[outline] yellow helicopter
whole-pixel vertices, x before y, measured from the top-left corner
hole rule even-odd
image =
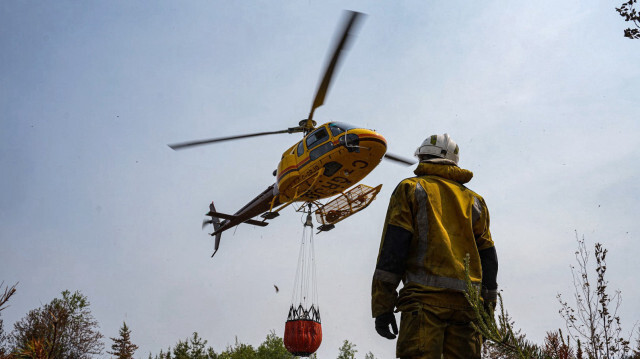
[[[295,202],[301,202],[308,207],[310,213],[315,205],[316,219],[320,224],[318,231],[327,231],[333,229],[336,223],[354,214],[368,206],[383,186],[371,187],[358,183],[372,171],[384,158],[409,165],[415,162],[387,153],[387,142],[382,135],[372,130],[339,122],[329,122],[317,127],[313,117],[315,109],[323,105],[334,72],[349,41],[353,36],[353,29],[363,17],[363,13],[348,11],[334,50],[317,90],[308,118],[299,122],[298,126],[278,131],[264,132],[171,144],[170,148],[177,150],[197,146],[252,137],[285,133],[303,133],[305,137],[284,152],[275,172],[276,182],[239,210],[233,215],[217,212],[212,201],[208,214],[212,219],[203,221],[203,227],[209,224],[214,225],[215,248],[212,257],[218,250],[222,232],[243,223],[259,226],[267,226],[267,220],[277,217],[282,209]],[[336,198],[325,204],[321,204],[319,200],[338,195]],[[252,219],[261,215],[261,220]]]

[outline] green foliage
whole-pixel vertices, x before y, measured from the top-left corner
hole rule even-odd
[[[107,354],[115,355],[117,359],[133,359],[134,352],[138,349],[138,346],[132,343],[130,337],[131,332],[124,321],[122,326],[119,331],[119,338],[110,338],[113,342],[111,347],[112,351],[108,351]]]
[[[272,331],[267,336],[264,342],[256,349],[252,346],[239,342],[237,338],[234,346],[228,346],[223,352],[218,353],[211,347],[206,347],[207,341],[202,339],[197,333],[193,333],[192,337],[183,341],[179,341],[173,349],[169,348],[166,353],[162,351],[155,356],[149,355],[149,359],[294,359],[296,357],[289,353],[284,346],[283,340]],[[315,359],[315,356],[310,357]]]
[[[215,359],[222,358],[211,348],[206,348],[207,341],[200,337],[197,332],[194,332],[190,338],[186,338],[184,341],[180,340],[178,342],[172,350],[170,346],[166,353],[161,350],[159,354],[153,356],[149,353],[149,359]]]
[[[238,341],[237,336],[234,346],[228,346],[225,351],[220,354],[216,359],[254,359],[256,356],[256,352],[254,348],[250,345],[245,344]]]
[[[46,340],[42,338],[37,338],[30,341],[19,351],[9,356],[9,358],[24,359],[47,359],[51,357],[52,353],[51,349],[51,344]]]
[[[352,343],[351,344],[348,340],[344,340],[343,344],[339,349],[339,354],[337,358],[338,359],[355,359],[355,353],[358,351],[355,349],[356,345]]]
[[[239,342],[237,337],[234,346],[228,346],[225,350],[220,353],[216,353],[212,347],[205,348],[207,341],[199,337],[197,333],[193,333],[192,337],[184,341],[179,341],[172,350],[170,347],[166,352],[160,351],[160,353],[155,355],[149,354],[148,359],[296,359],[300,358],[293,355],[286,350],[282,338],[276,335],[272,330],[266,337],[264,341],[256,348],[250,345]],[[355,344],[345,340],[339,350],[339,354],[337,359],[354,359],[357,352]],[[365,359],[375,359],[377,358],[370,352],[366,354]],[[317,359],[317,354],[314,353],[307,358],[311,359]]]
[[[467,290],[465,296],[475,312],[476,319],[472,324],[476,331],[480,333],[487,342],[485,342],[485,354],[490,358],[519,358],[523,359],[546,358],[541,349],[537,346],[527,340],[524,334],[519,330],[514,329],[515,324],[504,307],[503,302],[502,295],[498,292],[498,299],[500,312],[496,323],[494,310],[489,306],[485,306],[479,290],[471,281],[469,273],[469,255],[468,253],[464,261],[465,266]]]
[[[255,358],[260,359],[270,359],[274,358],[283,359],[292,359],[296,357],[288,352],[284,346],[282,338],[277,336],[273,330],[267,336],[264,342],[257,349]]]
[[[194,332],[191,338],[188,338],[183,341],[179,341],[176,345],[173,350],[174,359],[208,359],[208,353],[205,348],[207,343],[207,341],[199,337],[198,333]]]
[[[23,318],[14,324],[14,328],[9,339],[13,352],[28,356],[35,357],[34,350],[45,353],[45,356],[37,355],[38,358],[44,357],[51,359],[88,359],[101,354],[104,346],[101,340],[103,336],[98,330],[98,324],[92,315],[89,308],[90,304],[86,297],[77,291],[72,294],[68,291],[64,291],[61,298],[54,298],[50,303],[31,311]]]
[[[149,354],[149,359],[172,359],[171,353],[171,349],[170,346],[165,354],[162,349],[159,354],[158,354],[152,358],[151,354]]]

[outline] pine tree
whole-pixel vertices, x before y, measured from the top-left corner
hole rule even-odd
[[[131,332],[124,321],[122,326],[119,331],[119,338],[109,338],[114,342],[111,346],[112,351],[108,351],[107,353],[113,355],[118,359],[133,359],[134,352],[138,349],[138,346],[132,343],[130,337]]]

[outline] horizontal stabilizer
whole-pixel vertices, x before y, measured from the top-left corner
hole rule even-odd
[[[211,217],[220,218],[228,220],[238,219],[238,216],[231,215],[213,211],[209,211],[206,215]],[[259,226],[263,227],[268,225],[268,223],[266,222],[249,219],[241,223],[245,223],[257,226]]]
[[[213,211],[210,211],[205,215],[208,216],[225,219],[227,220],[231,220],[235,218],[236,218],[236,216],[222,213]]]

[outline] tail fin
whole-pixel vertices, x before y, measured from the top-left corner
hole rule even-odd
[[[221,233],[219,233],[215,235],[215,244],[214,251],[211,256],[212,259],[214,255],[215,255],[218,250],[221,236]]]
[[[209,206],[210,212],[206,215],[211,216],[211,220],[206,220],[206,218],[203,222],[203,228],[208,224],[212,224],[214,228],[214,232],[210,235],[214,235],[215,232],[221,227],[221,223],[219,218],[215,216],[216,211],[213,201]],[[216,235],[215,233],[215,241],[214,252],[211,257],[213,257],[218,250],[221,237],[221,233],[217,233]]]
[[[215,207],[213,201],[209,206],[210,211],[208,215],[210,215],[212,218],[210,222],[211,223],[212,223],[214,227],[214,231],[216,231],[220,228],[221,224],[219,218],[214,216],[214,215],[212,214],[216,212]]]

